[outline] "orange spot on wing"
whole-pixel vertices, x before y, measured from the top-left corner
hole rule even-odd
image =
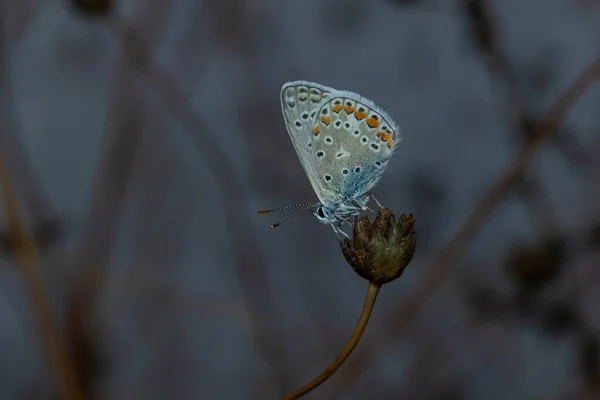
[[[321,116],[320,119],[325,125],[329,125],[331,121],[331,118],[327,116]]]
[[[379,126],[379,122],[376,118],[372,118],[372,117],[367,120],[367,125],[372,128],[375,128]]]
[[[364,112],[360,111],[356,111],[354,114],[357,120],[361,120],[365,118],[367,114]]]
[[[319,125],[315,125],[314,130],[313,128],[313,133],[316,137],[320,132],[320,127]]]
[[[388,148],[392,148],[393,141],[390,139],[387,143]]]
[[[389,140],[391,135],[388,133],[384,133],[381,137],[384,142],[388,141],[388,138]]]
[[[344,109],[347,114],[350,114],[356,109],[352,106],[346,105],[344,108]]]
[[[378,131],[377,134],[377,136],[382,137],[385,133],[386,132]]]
[[[336,113],[337,113],[343,109],[342,105],[334,105],[332,108],[332,110]]]

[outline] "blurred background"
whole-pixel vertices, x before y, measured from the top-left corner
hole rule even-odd
[[[317,200],[284,128],[278,90],[285,81],[304,79],[359,93],[373,100],[401,123],[404,139],[374,193],[387,208],[414,214],[418,236],[415,258],[399,280],[384,286],[362,342],[334,377],[306,397],[312,399],[600,399],[600,113],[600,85],[584,79],[585,94],[548,111],[594,61],[600,48],[600,2],[593,0],[111,0],[1,0],[0,5],[0,179],[3,188],[0,221],[0,399],[59,399],[74,382],[58,384],[70,368],[59,352],[69,355],[72,373],[87,399],[277,399],[312,379],[332,361],[350,336],[362,307],[367,285],[345,262],[332,230],[307,213],[272,231],[268,227],[288,214],[257,215],[255,210]],[[496,178],[524,165],[525,174],[512,174],[499,191]],[[538,124],[546,118],[553,131],[538,141]],[[485,195],[488,207],[471,214]]]

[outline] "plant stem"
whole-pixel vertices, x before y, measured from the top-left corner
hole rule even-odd
[[[362,335],[365,330],[372,312],[378,294],[381,286],[370,281],[362,311],[353,333],[346,345],[337,357],[321,374],[311,381],[297,390],[285,397],[284,400],[290,400],[297,399],[308,393],[329,379],[345,361],[357,345]]]
[[[41,274],[39,269],[37,249],[27,233],[19,216],[18,206],[14,197],[7,169],[1,156],[0,159],[0,197],[3,201],[10,234],[17,261],[22,273],[25,286],[28,292],[30,302],[40,338],[49,359],[50,364],[56,376],[60,397],[65,400],[80,400],[85,398],[83,391],[78,381],[77,373],[67,348],[62,339],[59,325],[54,318],[50,305],[47,299]]]

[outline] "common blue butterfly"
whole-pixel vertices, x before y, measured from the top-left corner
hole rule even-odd
[[[370,192],[382,175],[400,139],[399,127],[390,116],[371,101],[356,93],[344,90],[338,90],[316,83],[305,81],[286,82],[281,88],[281,104],[287,130],[300,161],[319,200],[319,203],[301,204],[292,207],[305,206],[303,209],[271,227],[274,228],[303,211],[310,210],[320,222],[331,225],[336,233],[340,232],[347,236],[339,227],[350,218],[368,209],[367,204],[371,196],[380,205]],[[264,213],[290,208],[286,207],[279,209],[258,211]]]

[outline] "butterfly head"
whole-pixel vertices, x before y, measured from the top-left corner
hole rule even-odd
[[[319,203],[316,209],[312,210],[313,215],[322,223],[327,224],[337,221],[337,218],[335,217],[335,213],[329,208]]]
[[[367,209],[366,205],[369,199],[369,194],[365,194],[361,196],[349,198],[350,197],[344,198],[340,201],[332,204],[325,205],[321,203],[314,204],[316,208],[310,210],[319,222],[326,224],[348,220],[361,212]]]

